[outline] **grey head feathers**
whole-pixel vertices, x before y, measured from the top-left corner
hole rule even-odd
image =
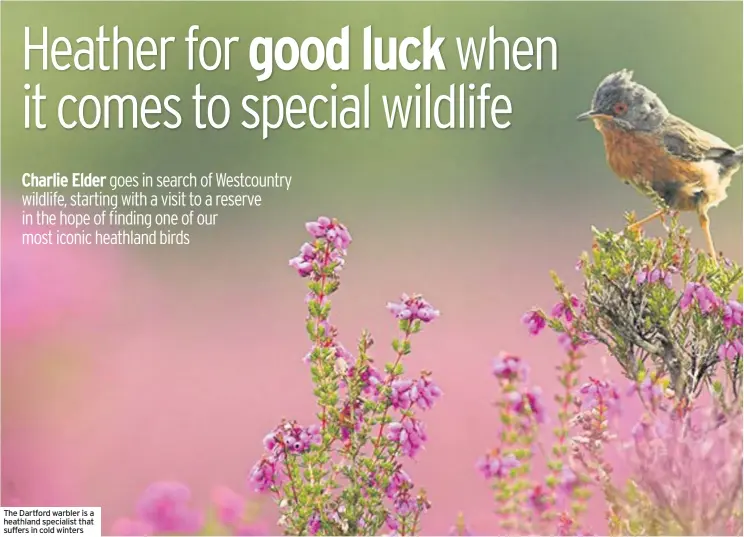
[[[641,130],[653,130],[662,124],[669,115],[669,111],[662,101],[653,91],[633,80],[633,71],[622,69],[605,77],[596,89],[592,101],[592,111],[596,114],[600,114],[611,117],[616,124],[623,128]]]

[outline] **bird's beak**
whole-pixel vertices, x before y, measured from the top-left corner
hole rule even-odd
[[[578,121],[584,121],[590,119],[606,119],[610,117],[608,115],[599,113],[591,110],[578,115],[576,119]]]

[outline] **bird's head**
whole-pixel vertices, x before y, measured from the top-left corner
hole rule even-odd
[[[598,126],[605,122],[610,122],[626,130],[652,130],[659,126],[669,115],[669,111],[659,97],[649,89],[633,80],[633,72],[624,69],[605,77],[595,91],[592,101],[590,110],[576,117],[579,121],[593,119]]]

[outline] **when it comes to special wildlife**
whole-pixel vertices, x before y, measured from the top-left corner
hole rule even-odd
[[[633,72],[623,69],[604,78],[595,91],[590,110],[578,116],[578,121],[592,119],[603,137],[608,164],[617,176],[646,195],[656,194],[674,211],[696,211],[710,254],[716,262],[718,257],[711,235],[708,211],[724,200],[733,175],[741,168],[743,157],[742,146],[735,148],[719,138],[670,113],[660,98],[649,89],[633,80]],[[660,209],[630,226],[637,229],[648,222],[663,215],[665,209]]]

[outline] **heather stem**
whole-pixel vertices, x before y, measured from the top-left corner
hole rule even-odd
[[[390,371],[383,385],[382,391],[384,392],[389,388],[396,376],[395,371],[403,357],[409,347],[408,345],[413,329],[413,322],[408,322],[405,330],[403,339],[396,353],[396,358]],[[382,415],[377,436],[373,446],[376,461],[380,456],[379,450],[382,439],[384,429],[387,416],[390,406],[387,405]]]

